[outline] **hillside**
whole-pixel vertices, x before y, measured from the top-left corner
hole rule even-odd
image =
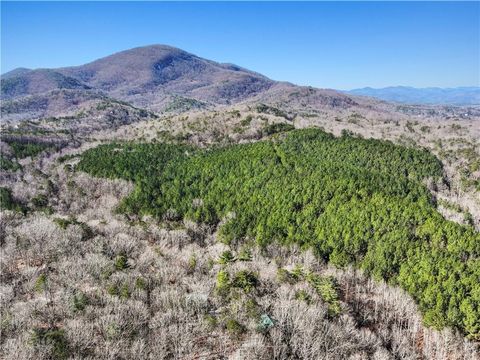
[[[476,325],[480,318],[473,304],[478,302],[475,268],[480,265],[476,259],[480,253],[480,235],[467,228],[445,222],[432,205],[432,199],[421,181],[427,177],[439,179],[442,173],[441,163],[427,152],[400,148],[388,143],[353,138],[347,135],[337,138],[318,130],[309,129],[293,131],[273,140],[229,147],[205,152],[190,148],[155,145],[134,147],[117,144],[87,150],[77,168],[97,176],[114,178],[119,177],[138,182],[134,192],[122,202],[120,209],[128,213],[181,220],[185,219],[215,226],[222,222],[218,230],[221,241],[227,244],[238,244],[250,239],[263,248],[272,243],[297,244],[302,247],[312,247],[319,258],[340,267],[353,264],[364,269],[367,274],[401,285],[419,301],[427,323],[436,326],[457,326],[475,338],[480,337]],[[452,278],[422,279],[424,270],[431,275],[447,272],[458,279],[458,283],[446,285]],[[459,252],[472,261],[463,262],[457,260]],[[428,296],[432,291],[438,295],[434,300]],[[455,288],[465,283],[465,288]]]
[[[87,85],[72,77],[66,76],[61,73],[54,70],[46,69],[40,69],[36,70],[32,70],[16,71],[8,73],[6,78],[2,77],[1,84],[1,97],[3,100],[17,98],[29,95],[37,95],[58,89],[90,89]]]
[[[0,241],[2,268],[0,293],[1,317],[0,357],[7,359],[143,359],[150,358],[191,359],[477,359],[480,353],[480,262],[480,107],[469,106],[401,104],[271,80],[241,67],[213,62],[169,46],[155,45],[120,52],[82,66],[45,70],[17,69],[2,76],[2,114],[0,150]]]
[[[274,82],[259,74],[231,64],[222,64],[207,60],[173,47],[161,45],[153,45],[120,52],[81,66],[47,70],[15,70],[2,77],[2,97],[10,99],[17,99],[22,96],[35,95],[58,89],[91,88],[117,99],[131,102],[136,105],[158,110],[169,95],[176,94],[218,104],[226,104],[239,101],[266,90],[272,86]]]
[[[3,75],[1,81],[3,102],[1,108],[3,120],[9,121],[59,115],[71,115],[79,109],[88,105],[92,97],[107,97],[130,103],[134,106],[157,112],[168,111],[180,112],[194,109],[228,105],[240,103],[265,103],[298,111],[307,112],[335,114],[339,112],[360,113],[375,113],[379,116],[419,115],[424,116],[461,116],[465,117],[480,116],[480,108],[466,108],[451,106],[432,106],[428,107],[400,106],[362,97],[357,97],[332,90],[297,86],[288,83],[273,81],[262,75],[235,65],[219,63],[205,59],[176,48],[164,45],[152,45],[123,51],[80,66],[54,69],[29,69],[19,68]],[[65,90],[76,96],[62,97],[62,101],[58,101],[58,94],[66,94]]]

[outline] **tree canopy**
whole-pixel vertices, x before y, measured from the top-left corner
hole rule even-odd
[[[214,225],[221,224],[219,231],[222,241],[229,243],[251,239],[264,246],[273,241],[313,248],[320,258],[341,267],[352,264],[374,277],[402,287],[416,299],[427,323],[438,328],[450,326],[460,329],[471,338],[480,339],[480,234],[472,229],[446,220],[436,211],[436,205],[424,183],[427,178],[441,178],[442,163],[426,150],[402,147],[386,141],[356,138],[347,134],[338,138],[317,129],[303,129],[275,135],[269,140],[246,144],[199,149],[183,145],[161,144],[108,144],[86,151],[77,168],[97,176],[133,180],[137,184],[132,194],[122,201],[120,210],[127,213],[148,214],[160,218],[189,219]]]

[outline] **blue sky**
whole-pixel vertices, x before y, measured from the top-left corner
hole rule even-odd
[[[427,87],[480,86],[480,2],[314,2],[297,3],[251,2],[229,3],[89,2],[80,3],[52,2],[1,2],[1,73],[17,67],[39,68],[79,65],[124,49],[156,43],[172,45],[206,58],[221,62],[230,62],[262,73],[276,80],[286,80],[297,84],[342,89],[368,86],[377,87],[396,85]]]

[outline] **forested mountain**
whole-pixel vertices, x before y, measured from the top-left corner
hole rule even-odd
[[[176,94],[218,104],[225,104],[242,100],[269,89],[275,82],[259,74],[231,64],[222,64],[204,59],[179,49],[163,45],[153,45],[133,49],[114,54],[81,66],[52,69],[41,69],[35,70],[17,69],[2,76],[2,98],[7,99],[17,99],[24,96],[42,94],[53,90],[79,88],[86,89],[94,89],[117,99],[152,108],[159,107],[168,95]]]
[[[274,81],[238,66],[213,62],[172,47],[157,45],[123,51],[82,66],[53,69],[18,69],[1,76],[0,253],[2,266],[0,293],[0,358],[11,359],[370,359],[477,359],[480,355],[480,108],[474,106],[422,105],[397,104],[328,90]]]
[[[3,120],[33,119],[40,116],[47,117],[74,113],[85,107],[90,106],[89,100],[92,96],[107,97],[153,111],[186,111],[198,108],[212,107],[247,102],[279,103],[311,108],[317,111],[335,112],[347,110],[359,112],[375,112],[399,117],[407,111],[424,115],[453,113],[454,114],[480,114],[480,109],[431,108],[425,109],[419,108],[405,109],[370,99],[361,98],[331,90],[303,87],[283,82],[274,81],[262,75],[235,65],[219,63],[199,57],[174,47],[163,45],[152,45],[123,51],[80,66],[51,69],[16,69],[1,76],[2,116]],[[67,98],[62,102],[55,102],[55,112],[51,111],[50,99],[56,97],[61,90],[76,94],[75,99]]]

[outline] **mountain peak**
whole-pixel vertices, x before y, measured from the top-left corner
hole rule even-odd
[[[275,82],[262,75],[233,64],[223,64],[208,60],[172,46],[160,44],[153,44],[118,52],[83,65],[56,69],[41,69],[29,71],[17,71],[8,75],[10,84],[5,83],[2,77],[2,87],[13,89],[8,93],[8,98],[17,98],[32,94],[32,90],[45,92],[59,89],[65,86],[94,89],[116,98],[144,107],[159,109],[167,98],[177,95],[193,98],[201,101],[219,104],[227,104],[240,101],[269,89]],[[25,84],[33,84],[32,79],[39,79],[43,86],[25,86]]]
[[[22,67],[18,67],[1,75],[1,79],[6,79],[24,74],[32,70],[27,68]]]
[[[176,56],[174,55],[187,54],[193,56],[195,56],[181,49],[172,46],[161,44],[153,44],[151,45],[142,46],[120,51],[94,61],[93,62],[103,61],[107,59],[113,59],[118,58],[122,60],[127,57],[137,57],[141,58],[144,57],[148,58],[152,57],[153,58],[171,55]]]

